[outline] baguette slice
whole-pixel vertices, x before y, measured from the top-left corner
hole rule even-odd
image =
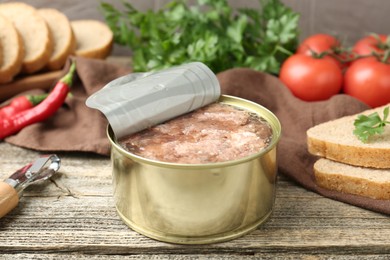
[[[62,68],[66,62],[68,56],[74,53],[76,46],[76,40],[68,18],[58,10],[51,8],[43,8],[38,10],[39,14],[44,18],[48,26],[52,36],[53,40],[53,51],[51,55],[50,59],[46,65],[49,70],[58,70]]]
[[[43,68],[49,60],[50,58],[53,47],[51,36],[48,27],[43,19],[39,14],[35,8],[27,4],[19,2],[0,3],[0,14],[11,20],[22,38],[24,46],[25,52],[22,68],[23,72],[31,74]]]
[[[380,168],[390,168],[390,125],[385,126],[383,134],[371,136],[368,142],[364,143],[357,138],[353,133],[354,128],[354,122],[358,115],[353,115],[344,117],[331,121],[320,124],[311,128],[307,132],[307,139],[308,151],[314,155],[357,166]],[[362,113],[368,115],[377,111],[383,119],[383,111],[385,107],[390,106],[390,104],[384,106],[369,110]]]
[[[112,49],[113,43],[113,33],[107,25],[102,22],[95,20],[77,20],[75,21],[71,21],[71,25],[75,34],[76,39],[77,43],[76,52],[75,51],[76,56],[80,56],[88,58],[92,58],[103,59],[107,57],[110,53]]]
[[[375,199],[390,200],[390,169],[379,169],[353,166],[345,164],[322,158],[314,164],[314,172],[317,185],[323,188],[340,192],[368,197]]]
[[[3,48],[2,44],[3,44],[1,39],[2,39],[0,35],[0,67],[2,66],[3,62]],[[0,20],[0,27],[2,26],[2,20]],[[0,30],[0,34],[2,32],[2,28],[0,28],[1,31]]]
[[[21,69],[24,56],[24,48],[21,37],[16,29],[13,25],[11,21],[4,17],[5,16],[0,15],[0,41],[2,57],[2,61],[0,65],[0,84],[11,82],[15,75],[19,73]]]

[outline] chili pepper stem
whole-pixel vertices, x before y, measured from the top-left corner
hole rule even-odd
[[[59,80],[59,81],[64,83],[70,86],[71,85],[72,85],[73,76],[76,68],[76,63],[73,61],[71,61],[71,63],[68,73]]]
[[[32,105],[33,106],[35,106],[44,100],[48,95],[49,94],[42,94],[40,95],[27,95],[26,97]]]

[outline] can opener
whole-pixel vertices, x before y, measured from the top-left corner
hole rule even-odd
[[[51,176],[59,170],[61,161],[59,157],[54,154],[49,155],[45,155],[37,159],[32,163],[30,163],[18,170],[14,173],[8,178],[3,181],[0,181],[0,219],[4,216],[17,206],[19,202],[19,198],[21,197],[23,190],[31,184],[49,179]]]

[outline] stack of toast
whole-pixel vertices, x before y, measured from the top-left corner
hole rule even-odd
[[[308,151],[312,154],[321,157],[314,165],[314,172],[317,185],[324,188],[341,192],[382,200],[390,200],[390,126],[385,126],[383,134],[371,135],[366,143],[362,142],[355,136],[353,132],[355,128],[354,123],[359,114],[356,115],[348,116],[320,124],[311,128],[307,132],[307,139]],[[376,112],[382,116],[385,108],[390,106],[388,103],[387,105],[365,111],[361,114],[369,115]]]

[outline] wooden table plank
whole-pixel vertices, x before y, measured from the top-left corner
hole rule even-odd
[[[345,259],[355,259],[358,255],[368,259],[386,259],[390,254],[390,222],[387,216],[328,199],[299,187],[282,176],[279,177],[275,207],[272,217],[261,227],[247,235],[229,242],[207,245],[176,245],[156,241],[143,236],[133,231],[122,222],[116,213],[112,194],[110,158],[90,154],[74,153],[59,154],[63,162],[59,173],[51,181],[28,187],[18,207],[8,215],[0,220],[0,245],[1,259],[29,259],[34,257],[44,259],[55,259],[69,257],[80,259],[121,259],[125,256],[133,256],[126,259],[159,259],[163,258],[182,259],[200,259],[204,258],[223,259],[238,257],[245,259],[261,258],[266,259],[287,259],[306,258],[324,259],[335,256]],[[1,179],[5,178],[11,173],[26,163],[35,159],[39,153],[10,145],[4,142],[0,144]]]
[[[120,260],[124,259],[129,260],[159,260],[163,259],[178,260],[183,260],[187,259],[196,260],[208,259],[219,260],[235,259],[246,260],[260,259],[265,260],[290,260],[305,259],[310,260],[335,259],[334,256],[330,255],[304,254],[300,255],[277,253],[271,256],[267,254],[243,255],[239,254],[223,255],[210,254],[206,255],[130,255],[99,255],[79,254],[75,254],[70,256],[62,254],[34,254],[35,259],[47,260],[70,259],[84,260],[85,259],[99,259]],[[350,256],[338,255],[336,259],[341,260],[354,260],[358,259],[373,260],[389,260],[388,256],[384,255],[361,255],[355,254]],[[5,260],[26,259],[32,259],[32,254],[5,254],[0,257]]]

